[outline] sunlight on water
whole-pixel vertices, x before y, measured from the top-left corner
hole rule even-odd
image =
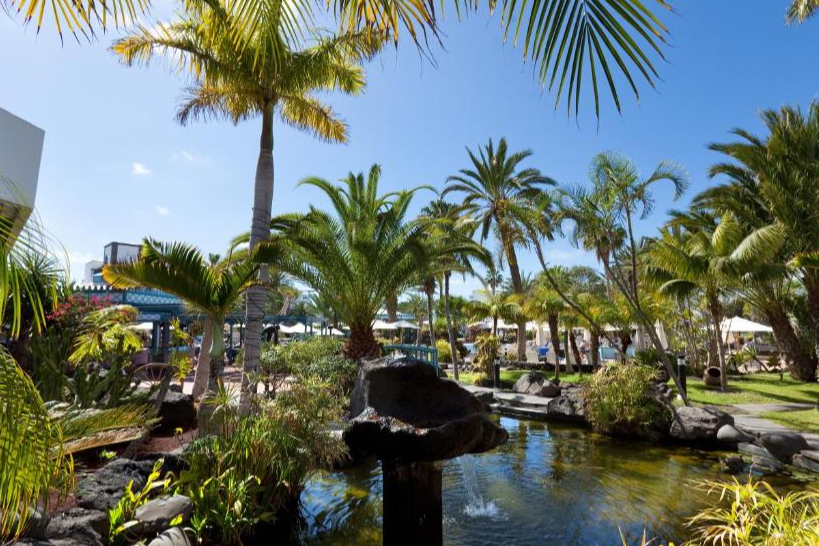
[[[466,499],[467,503],[462,512],[468,516],[473,518],[484,517],[495,519],[503,519],[500,511],[496,503],[491,501],[485,502],[479,490],[477,475],[476,475],[473,456],[469,455],[465,455],[458,459],[461,469],[463,482],[466,489]]]

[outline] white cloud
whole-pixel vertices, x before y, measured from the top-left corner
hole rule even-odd
[[[170,214],[170,210],[168,208],[161,206],[158,205],[154,207],[154,208],[157,213],[162,216],[167,216]]]
[[[137,176],[149,176],[153,174],[151,170],[147,168],[145,164],[139,163],[132,163],[132,175]]]

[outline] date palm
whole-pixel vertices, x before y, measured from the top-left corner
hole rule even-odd
[[[315,207],[303,214],[289,214],[274,218],[271,225],[275,232],[281,233],[285,252],[279,268],[309,286],[331,305],[351,331],[343,351],[347,357],[356,360],[380,356],[380,348],[373,335],[372,324],[389,295],[401,293],[412,285],[426,270],[435,257],[434,251],[426,243],[426,232],[422,223],[407,221],[408,208],[415,193],[419,188],[384,194],[378,192],[381,173],[381,167],[374,164],[367,175],[350,173],[339,185],[316,177],[304,179],[299,185],[319,190],[329,198],[333,212],[326,212]]]
[[[173,65],[181,73],[190,75],[194,81],[177,114],[177,119],[182,125],[193,119],[225,118],[234,123],[261,116],[261,139],[256,168],[249,246],[251,250],[268,238],[273,194],[273,148],[274,118],[276,114],[285,123],[330,142],[344,142],[347,138],[347,127],[331,108],[319,100],[317,92],[338,91],[348,94],[359,94],[366,84],[360,62],[379,52],[384,40],[383,35],[371,31],[354,32],[332,37],[317,37],[314,45],[301,49],[283,48],[276,62],[261,62],[272,37],[264,32],[275,32],[280,39],[288,24],[287,9],[279,6],[275,28],[260,25],[245,43],[238,46],[232,38],[243,25],[241,15],[231,11],[231,3],[224,0],[213,0],[201,6],[190,4],[179,20],[149,28],[142,26],[114,44],[112,48],[126,64],[147,63],[160,53],[172,55]],[[268,270],[263,266],[259,272],[262,282],[250,287],[246,296],[246,325],[244,369],[246,375],[258,372],[261,343],[262,324],[267,296]]]
[[[541,276],[531,299],[526,303],[532,318],[546,321],[549,329],[552,352],[554,356],[555,369],[554,378],[559,380],[560,372],[560,356],[561,345],[559,327],[562,315],[568,311],[567,304],[558,292],[553,289]],[[550,273],[553,278],[562,285],[566,284],[567,277],[565,268],[558,266],[552,266]]]
[[[462,194],[465,210],[474,217],[480,227],[479,239],[484,242],[493,231],[500,244],[510,272],[510,283],[518,297],[524,298],[523,282],[517,256],[517,248],[526,246],[528,242],[526,224],[544,188],[555,183],[535,168],[521,168],[521,163],[532,155],[531,149],[510,153],[505,139],[501,138],[496,148],[492,140],[476,154],[467,148],[471,166],[448,178],[444,194],[453,193]],[[525,319],[522,315],[517,321],[517,357],[519,361],[526,361],[525,338]]]

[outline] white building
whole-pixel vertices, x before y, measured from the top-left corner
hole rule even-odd
[[[11,223],[10,229],[12,236],[18,234],[33,210],[35,200],[45,132],[20,118],[0,108],[0,216]]]

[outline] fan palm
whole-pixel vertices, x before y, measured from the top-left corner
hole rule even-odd
[[[505,139],[501,138],[496,149],[492,140],[476,154],[467,148],[471,166],[448,178],[444,195],[455,192],[462,194],[465,210],[473,216],[480,226],[480,240],[485,241],[493,229],[501,247],[510,272],[510,282],[515,292],[522,297],[523,286],[516,248],[526,245],[528,240],[525,225],[544,188],[555,183],[535,168],[521,168],[521,163],[532,155],[531,149],[510,153]],[[520,361],[526,361],[525,340],[525,318],[521,317],[517,320],[517,356]]]
[[[259,155],[257,160],[249,246],[251,250],[268,237],[273,194],[273,135],[275,114],[287,124],[331,142],[345,142],[347,137],[347,127],[328,106],[320,101],[314,93],[337,90],[347,94],[359,94],[366,84],[360,62],[380,51],[385,36],[371,31],[353,32],[333,37],[318,37],[313,46],[300,50],[282,48],[277,62],[260,63],[271,39],[280,39],[287,26],[289,9],[279,3],[273,17],[277,21],[272,29],[265,25],[258,26],[245,44],[237,45],[233,37],[243,24],[242,15],[231,11],[232,3],[225,0],[214,0],[201,5],[190,4],[179,20],[149,28],[142,26],[114,44],[112,48],[126,64],[147,63],[158,53],[171,53],[178,72],[190,74],[194,82],[178,112],[177,119],[183,124],[195,118],[223,117],[234,123],[257,116],[261,116],[261,137]],[[263,318],[267,298],[266,283],[268,276],[267,267],[262,267],[259,272],[262,282],[250,287],[246,296],[246,326],[244,365],[246,375],[258,372]]]
[[[373,358],[380,355],[380,348],[374,337],[372,324],[388,296],[402,292],[427,271],[427,267],[443,249],[433,249],[426,244],[426,233],[423,224],[406,221],[408,208],[417,189],[379,195],[380,166],[374,164],[367,175],[351,173],[337,185],[316,177],[303,180],[300,184],[318,189],[331,200],[332,214],[313,207],[306,214],[291,214],[274,218],[271,225],[275,231],[281,233],[285,251],[281,269],[310,287],[329,303],[352,331],[344,349],[344,354],[351,359]]]
[[[206,390],[214,391],[224,360],[224,341],[222,332],[225,316],[248,288],[260,282],[257,275],[259,265],[250,259],[230,260],[212,264],[195,247],[182,243],[163,243],[147,238],[143,242],[139,260],[104,266],[103,278],[114,287],[121,288],[145,286],[175,295],[206,317],[202,348],[194,382],[194,397],[200,396]],[[269,244],[264,247],[268,261],[273,262],[274,244]]]

